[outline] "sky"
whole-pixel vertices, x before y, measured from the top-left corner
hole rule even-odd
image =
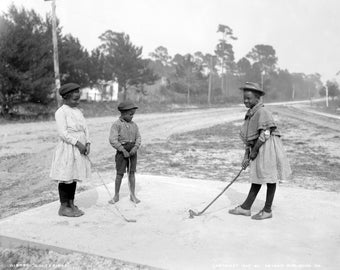
[[[192,53],[199,51],[206,53],[213,53],[216,45],[222,35],[216,31],[219,24],[227,25],[233,29],[234,34],[238,39],[232,42],[235,54],[236,61],[245,56],[257,44],[271,45],[275,49],[278,60],[278,66],[282,69],[287,69],[291,72],[320,73],[323,81],[336,79],[339,83],[340,75],[335,75],[340,69],[340,20],[339,16],[340,0],[56,0],[56,13],[65,34],[70,33],[79,39],[81,43],[86,49],[91,50],[100,44],[98,37],[107,30],[129,34],[132,41],[135,45],[143,47],[143,55],[146,57],[159,46],[163,46],[167,48],[170,55]],[[0,0],[0,13],[6,12],[11,3],[29,9],[33,9],[43,16],[51,11],[51,2],[43,0]]]

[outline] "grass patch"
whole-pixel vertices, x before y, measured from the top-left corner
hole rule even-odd
[[[171,136],[165,143],[157,143],[141,147],[139,153],[138,172],[147,174],[164,175],[211,180],[228,181],[238,172],[244,154],[243,145],[239,137],[239,126],[240,122],[232,122],[206,129],[199,130]],[[293,171],[293,179],[284,184],[288,186],[331,191],[340,191],[340,181],[338,175],[340,175],[340,156],[332,156],[328,153],[327,144],[314,143],[323,141],[324,132],[319,132],[316,126],[311,124],[305,123],[299,120],[285,119],[281,119],[281,130],[284,136],[282,137],[284,146]],[[248,172],[241,174],[239,181],[248,181]],[[336,136],[331,135],[330,138],[336,142]]]
[[[238,138],[238,129],[233,123],[229,124],[215,126],[211,128],[199,130],[171,136],[165,143],[158,143],[145,146],[140,148],[139,155],[138,172],[161,175],[168,175],[201,179],[225,181],[238,172],[243,153],[242,144]]]

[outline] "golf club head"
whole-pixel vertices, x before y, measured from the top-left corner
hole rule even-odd
[[[128,222],[136,223],[138,221],[134,219],[126,219],[127,223]]]
[[[189,209],[189,218],[193,219],[195,215],[196,216],[197,216],[197,212],[196,214],[193,210]]]

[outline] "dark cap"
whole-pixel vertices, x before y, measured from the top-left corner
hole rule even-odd
[[[67,83],[63,85],[62,85],[59,90],[59,94],[62,96],[63,96],[72,91],[75,90],[79,89],[81,87],[78,84],[74,83]]]
[[[266,94],[265,93],[260,87],[259,84],[251,82],[246,82],[244,86],[239,88],[240,89],[244,91],[245,90],[257,92],[262,96]]]
[[[127,111],[132,109],[136,109],[139,107],[137,106],[131,101],[125,101],[120,103],[119,102],[118,109],[120,111]]]

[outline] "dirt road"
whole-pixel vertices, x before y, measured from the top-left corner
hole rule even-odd
[[[310,106],[305,106],[300,104],[292,106],[275,106],[274,112],[275,111],[291,118],[297,119],[317,125],[317,126],[337,131],[340,131],[340,118],[339,116],[323,113],[310,109]],[[274,107],[270,105],[269,107]]]
[[[9,124],[1,126],[0,133],[0,177],[1,181],[0,200],[0,217],[7,216],[26,209],[58,199],[55,183],[50,182],[48,177],[53,151],[58,139],[55,122],[44,122],[17,124]],[[170,135],[214,126],[223,123],[236,120],[241,120],[246,110],[241,106],[230,108],[197,110],[175,113],[150,114],[136,115],[135,120],[139,125],[144,146],[154,142],[165,142]],[[114,152],[108,142],[108,137],[110,126],[117,116],[112,117],[106,117],[87,119],[91,135],[92,143],[91,158],[94,163],[99,164],[104,168],[103,164],[108,162],[113,156]],[[277,106],[270,106],[275,113],[294,118],[299,118],[305,121],[313,122],[323,128],[327,127],[339,132],[340,120],[335,119],[331,120],[324,116],[314,115],[309,112],[304,112],[297,108]],[[86,186],[80,186],[79,190],[100,184],[99,180],[95,178]]]

